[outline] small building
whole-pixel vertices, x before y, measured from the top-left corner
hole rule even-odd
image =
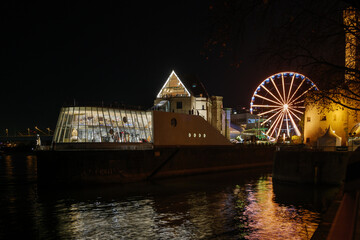
[[[172,71],[157,95],[154,101],[153,109],[155,110],[168,112],[188,114],[193,115],[197,115],[203,118],[222,133],[225,137],[229,138],[229,122],[231,120],[226,118],[227,114],[223,108],[223,96],[210,96],[206,90],[202,82],[195,76],[191,75],[181,76],[181,78],[173,71]]]
[[[231,116],[231,128],[236,129],[238,132],[238,137],[239,135],[242,140],[248,141],[265,140],[266,138],[263,132],[265,132],[267,126],[263,126],[261,123],[267,119],[262,118],[255,114],[251,114],[248,109],[243,109],[240,111],[234,111],[232,115]],[[236,138],[235,133],[231,135]]]
[[[342,139],[342,145],[345,146],[347,145],[348,134],[349,122],[349,112],[342,107],[338,107],[333,110],[326,110],[324,109],[321,111],[319,106],[315,104],[310,104],[306,106],[304,121],[304,143],[312,146],[316,146],[318,138],[326,133],[329,126],[331,126],[333,131]]]

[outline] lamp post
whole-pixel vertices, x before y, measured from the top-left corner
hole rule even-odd
[[[357,134],[355,132],[351,133],[350,131],[349,136],[352,143],[351,146],[351,151],[355,150],[353,148],[354,143],[353,139],[354,141],[353,137]]]

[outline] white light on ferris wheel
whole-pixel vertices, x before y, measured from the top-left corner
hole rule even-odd
[[[265,133],[272,141],[280,137],[284,137],[284,133],[288,138],[295,134],[295,135],[300,136],[301,134],[298,125],[305,108],[304,104],[306,95],[310,90],[318,90],[315,84],[309,79],[302,74],[291,72],[282,72],[273,75],[267,78],[259,84],[251,98],[250,105],[250,111],[252,114],[255,109],[257,110],[257,115],[265,119],[261,124],[263,127],[265,123],[271,124]]]

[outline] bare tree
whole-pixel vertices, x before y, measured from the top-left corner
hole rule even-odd
[[[255,22],[259,23],[266,32],[267,42],[256,54],[268,68],[285,66],[305,74],[317,83],[320,90],[309,97],[310,101],[316,102],[323,106],[329,106],[329,103],[335,103],[351,110],[360,111],[360,13],[359,15],[360,1],[320,0],[294,0],[290,1],[282,0],[239,0],[227,1],[215,0],[210,7],[213,20],[213,33],[206,45],[208,52],[216,52],[222,55],[229,51],[233,56],[233,66],[241,64],[237,58],[243,49],[242,40],[247,34],[252,33],[247,29]]]

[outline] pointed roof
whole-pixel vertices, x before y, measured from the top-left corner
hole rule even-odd
[[[165,96],[185,96],[190,97],[191,94],[190,93],[185,86],[178,76],[176,74],[174,70],[173,70],[169,76],[165,83],[157,95],[157,98],[161,98]]]
[[[182,79],[184,84],[187,88],[192,94],[193,96],[198,97],[202,96],[205,97],[209,98],[209,95],[205,88],[203,84],[195,74],[189,74],[185,75],[181,75],[181,79]]]
[[[181,76],[181,78],[176,74],[174,70],[173,70],[169,76],[167,80],[157,95],[157,98],[168,97],[183,96],[188,97],[193,96],[197,97],[201,96],[209,98],[209,96],[204,86],[200,80],[194,75],[187,75]]]
[[[324,135],[319,138],[342,138],[340,137],[337,135],[336,135],[331,126],[330,124],[329,127]]]

